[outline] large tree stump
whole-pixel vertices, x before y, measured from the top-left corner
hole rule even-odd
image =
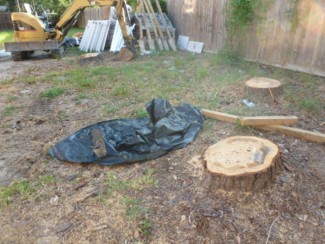
[[[252,95],[266,95],[270,96],[274,98],[283,94],[283,89],[282,85],[280,81],[263,77],[255,77],[245,82],[245,88],[248,93]]]
[[[280,155],[278,146],[272,142],[268,140],[256,137],[242,136],[234,136],[222,140],[208,148],[204,154],[204,161],[205,159],[207,173],[211,175],[211,178],[209,187],[212,191],[216,189],[235,190],[241,190],[248,191],[262,189],[269,185],[274,179],[280,164]]]

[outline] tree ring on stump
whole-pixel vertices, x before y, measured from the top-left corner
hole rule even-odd
[[[260,94],[265,95],[269,95],[273,97],[276,97],[283,94],[283,88],[281,82],[277,80],[263,77],[255,77],[245,82],[246,88],[246,89],[250,94],[255,95]]]
[[[210,189],[217,189],[221,188],[227,190],[248,190],[246,191],[262,189],[269,185],[275,177],[279,164],[280,154],[278,146],[272,142],[268,140],[256,137],[246,136],[234,136],[222,140],[208,148],[204,154],[204,159],[206,163],[206,171],[212,176],[210,184]]]

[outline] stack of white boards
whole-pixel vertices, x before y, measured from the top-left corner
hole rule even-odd
[[[108,36],[111,22],[116,20],[90,20],[88,22],[79,46],[79,50],[86,52],[101,52],[105,49],[105,45],[107,41]],[[111,52],[118,52],[123,47],[124,43],[123,35],[118,21],[116,21],[114,32],[110,49]],[[132,32],[135,26],[136,25],[130,27],[126,25],[128,34],[128,35],[132,35]]]
[[[88,22],[81,40],[79,47],[80,50],[86,52],[101,52],[104,50],[107,38],[110,25],[110,21],[108,20],[102,20],[96,21],[90,20]]]

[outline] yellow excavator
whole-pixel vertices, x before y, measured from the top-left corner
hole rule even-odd
[[[87,7],[96,6],[114,6],[116,9],[116,15],[120,25],[126,48],[133,50],[133,43],[132,37],[127,34],[126,24],[124,20],[124,11],[126,8],[125,0],[74,0],[68,9],[63,14],[57,23],[54,28],[50,28],[36,16],[30,13],[22,12],[13,12],[11,16],[14,28],[14,42],[9,42],[5,43],[5,50],[11,53],[13,61],[19,61],[27,59],[29,55],[35,51],[42,50],[47,51],[53,54],[57,54],[60,53],[60,48],[68,31],[75,23],[81,11]]]

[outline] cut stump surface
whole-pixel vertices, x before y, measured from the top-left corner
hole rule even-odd
[[[81,55],[79,58],[79,63],[82,64],[86,64],[92,62],[101,62],[103,59],[103,55],[100,53],[88,53]]]
[[[272,142],[268,140],[256,137],[242,136],[233,136],[220,141],[207,149],[204,155],[204,159],[206,163],[206,167],[207,171],[212,177],[210,186],[212,190],[220,188],[227,190],[254,190],[261,189],[267,186],[274,180],[279,163],[280,154],[278,146]]]
[[[268,95],[274,97],[276,97],[283,94],[283,88],[281,82],[277,80],[263,77],[256,77],[246,81],[245,86],[246,84],[246,89],[250,94],[254,95],[259,94],[264,95]]]

